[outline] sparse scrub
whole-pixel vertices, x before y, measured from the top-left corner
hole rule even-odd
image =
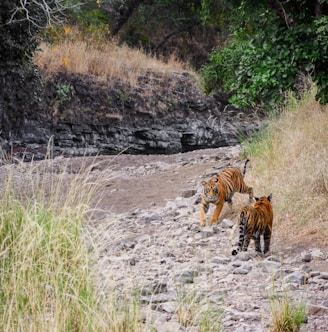
[[[118,294],[113,290],[113,296],[109,297],[104,305],[105,305],[107,313],[110,319],[111,332],[141,332],[145,330],[143,326],[143,322],[141,318],[141,305],[140,301],[137,296],[133,296],[127,293],[125,294]]]
[[[293,303],[291,299],[287,296],[283,296],[282,298],[276,298],[272,299],[271,304],[271,310],[272,318],[271,323],[270,332],[298,332],[300,328],[301,324],[306,323],[306,306],[302,301],[297,304]]]
[[[315,234],[326,244],[328,234],[327,219],[328,195],[328,153],[327,144],[328,122],[328,111],[326,106],[322,106],[315,98],[317,90],[313,84],[310,90],[305,93],[301,100],[297,100],[293,95],[289,96],[289,104],[277,117],[272,119],[264,132],[250,143],[245,143],[245,152],[252,161],[252,170],[254,186],[258,195],[269,190],[274,193],[274,235],[282,239],[286,236],[301,240],[304,245],[310,234]]]
[[[197,293],[194,291],[188,292],[184,290],[180,290],[178,293],[178,299],[179,305],[177,310],[177,314],[178,320],[182,326],[186,327],[188,326],[192,326],[195,322],[195,318],[197,314],[197,309],[198,311],[199,307],[197,296]]]
[[[221,313],[215,312],[207,302],[207,298],[202,298],[202,295],[196,290],[191,290],[180,288],[178,291],[178,300],[177,317],[180,324],[185,327],[193,326],[197,326],[200,332],[221,332]]]

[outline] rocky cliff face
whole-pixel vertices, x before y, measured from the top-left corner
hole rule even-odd
[[[160,74],[150,72],[138,79],[136,86],[132,86],[119,80],[101,79],[91,76],[86,76],[64,73],[60,73],[44,79],[45,95],[43,111],[32,113],[26,120],[20,131],[3,137],[3,145],[17,156],[24,154],[26,158],[44,158],[45,154],[73,156],[101,154],[116,154],[122,152],[136,154],[169,154],[205,148],[213,148],[238,144],[241,137],[246,137],[259,128],[261,121],[253,112],[243,113],[235,109],[224,101],[204,96],[188,73]]]

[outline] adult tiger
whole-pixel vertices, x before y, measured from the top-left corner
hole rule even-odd
[[[270,248],[270,243],[272,231],[273,216],[272,203],[272,193],[267,197],[261,197],[259,198],[255,197],[256,202],[254,206],[247,206],[242,209],[240,214],[239,223],[240,230],[238,248],[232,251],[232,255],[236,255],[240,251],[247,251],[251,238],[255,239],[255,248],[257,252],[262,253],[260,239],[262,234],[264,238],[264,255],[268,252]]]
[[[200,216],[200,224],[204,226],[204,214],[208,211],[210,203],[215,204],[216,207],[211,220],[212,224],[217,222],[225,201],[230,205],[232,205],[232,198],[235,192],[244,193],[249,193],[249,202],[253,204],[253,189],[245,184],[243,177],[244,177],[246,170],[246,166],[249,160],[247,159],[245,163],[243,173],[241,173],[240,169],[233,167],[229,167],[225,169],[218,175],[212,178],[208,181],[203,183],[203,190],[201,207]]]

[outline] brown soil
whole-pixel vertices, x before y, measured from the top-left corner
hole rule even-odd
[[[97,217],[109,213],[119,214],[124,213],[130,213],[137,209],[159,208],[165,206],[168,201],[179,198],[189,191],[194,190],[195,204],[197,209],[197,205],[200,201],[201,182],[219,172],[228,165],[242,166],[243,162],[240,156],[238,147],[228,147],[224,148],[200,150],[172,155],[132,155],[104,156],[84,158],[57,158],[51,161],[38,162],[42,170],[40,174],[45,174],[66,172],[68,181],[77,174],[81,174],[83,166],[94,165],[91,175],[103,182],[96,199]],[[326,250],[328,246],[327,240],[323,239],[319,231],[301,239],[297,236],[289,236],[283,232],[279,233],[279,224],[288,222],[277,218],[274,240],[278,246],[299,254],[303,250],[316,247]],[[4,190],[10,169],[14,171],[14,180],[23,189],[29,164],[18,165],[5,165],[0,167],[0,192]],[[219,219],[229,218],[236,222],[236,218],[242,199],[236,194],[234,198],[234,206],[232,210],[225,206]],[[108,171],[105,176],[104,171]],[[199,220],[195,220],[196,225]]]

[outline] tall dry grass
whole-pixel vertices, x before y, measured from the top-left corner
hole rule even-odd
[[[1,170],[3,175],[7,169],[7,175],[0,185],[0,270],[0,313],[1,317],[0,331],[101,331],[108,326],[108,317],[99,305],[90,268],[91,255],[84,239],[83,223],[91,200],[100,182],[89,176],[95,165],[81,167],[81,173],[71,178],[65,169],[60,172],[49,172],[44,169],[52,170],[52,166],[46,162],[35,164],[23,164],[16,166],[8,165]]]
[[[251,160],[253,165],[252,174],[255,194],[259,196],[273,193],[273,203],[275,216],[274,227],[274,235],[281,239],[294,239],[301,244],[310,243],[318,243],[328,245],[327,239],[328,233],[328,120],[328,106],[322,106],[315,98],[317,90],[313,83],[311,88],[306,92],[301,100],[297,100],[291,95],[287,106],[278,117],[273,118],[264,132],[250,143],[245,143],[245,151]]]
[[[174,57],[165,62],[147,54],[142,49],[132,49],[127,46],[119,46],[112,42],[102,43],[91,43],[85,40],[73,39],[65,39],[56,44],[52,44],[41,43],[40,50],[34,57],[34,62],[39,68],[48,72],[67,71],[67,72],[83,74],[91,74],[101,78],[109,77],[112,78],[118,78],[130,83],[133,87],[137,84],[137,80],[139,76],[145,75],[146,72],[151,71],[162,73],[164,75],[174,72],[188,72],[194,75],[194,73]]]

